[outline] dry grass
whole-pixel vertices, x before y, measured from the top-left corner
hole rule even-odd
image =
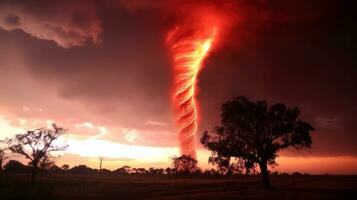
[[[260,181],[260,177],[254,176],[220,177],[175,177],[143,175],[119,176],[109,175],[105,176],[83,175],[54,175],[39,178],[37,186],[34,189],[29,187],[26,175],[19,175],[9,174],[1,177],[0,186],[0,200],[15,199],[76,199],[80,200],[101,199],[169,199],[213,199],[217,200],[226,199],[312,199],[352,199],[357,196],[357,176],[272,176],[272,182],[276,189],[272,190],[266,190],[261,187]]]

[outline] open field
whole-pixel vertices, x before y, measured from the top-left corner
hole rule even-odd
[[[145,175],[111,176],[79,175],[55,175],[39,178],[36,188],[30,189],[28,186],[27,176],[22,175],[9,174],[1,177],[0,188],[0,200],[15,199],[101,199],[207,199],[300,199],[352,199],[357,196],[357,176],[271,176],[273,185],[277,188],[270,191],[263,189],[260,185],[260,176],[212,177],[176,177]]]

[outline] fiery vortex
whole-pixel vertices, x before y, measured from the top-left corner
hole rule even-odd
[[[195,136],[197,131],[199,115],[198,110],[198,105],[196,100],[197,90],[197,78],[199,73],[203,66],[203,62],[211,49],[217,34],[217,26],[208,25],[202,26],[179,26],[170,31],[167,37],[167,43],[169,46],[172,53],[174,72],[174,85],[173,100],[177,118],[178,136],[182,156],[183,155],[187,155],[196,158],[195,143]]]

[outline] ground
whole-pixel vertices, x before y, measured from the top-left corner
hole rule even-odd
[[[266,190],[261,187],[259,176],[212,177],[175,177],[148,175],[129,175],[125,176],[113,175],[53,175],[39,177],[37,185],[33,190],[28,185],[28,177],[24,175],[12,174],[9,174],[0,176],[0,200],[15,199],[78,199],[82,200],[101,199],[155,199],[159,200],[166,199],[206,199],[204,200],[213,199],[217,200],[226,199],[288,199],[352,199],[357,196],[357,176],[332,176],[328,175],[320,176],[272,176],[271,179],[273,184],[276,188],[272,190]]]

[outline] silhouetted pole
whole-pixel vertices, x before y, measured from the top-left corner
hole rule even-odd
[[[102,164],[103,158],[102,157],[98,158],[100,159],[100,168],[99,172],[101,173],[102,169]]]

